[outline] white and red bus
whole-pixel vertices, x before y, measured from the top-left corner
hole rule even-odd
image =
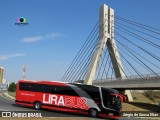
[[[112,118],[116,118],[119,117],[121,109],[121,103],[123,100],[122,96],[119,93],[119,92],[113,89],[109,89],[97,86],[80,84],[72,83],[54,82],[56,81],[50,82],[52,81],[39,81],[23,80],[19,80],[17,85],[16,92],[16,101],[15,99],[16,104],[20,104],[22,105],[34,107],[36,109],[46,108],[61,111],[71,112],[78,113],[87,114],[92,117],[96,117],[100,116]]]

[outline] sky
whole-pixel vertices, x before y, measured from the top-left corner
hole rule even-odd
[[[26,67],[26,79],[33,80],[53,80],[58,81],[60,80],[89,34],[92,29],[98,20],[99,12],[99,7],[104,3],[115,10],[115,15],[136,21],[144,24],[153,26],[160,29],[160,6],[159,8],[160,2],[159,0],[25,0],[0,0],[0,67],[4,67],[4,78],[8,81],[16,81],[22,78],[22,68],[25,63]],[[28,25],[23,26],[15,25],[19,17],[25,17]]]

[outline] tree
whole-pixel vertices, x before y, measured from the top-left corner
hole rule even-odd
[[[15,92],[16,90],[16,84],[13,82],[9,85],[8,90],[10,92]]]
[[[84,83],[84,80],[78,80],[74,82],[80,83]]]

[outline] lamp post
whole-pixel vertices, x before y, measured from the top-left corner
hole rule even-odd
[[[22,69],[23,73],[22,71],[22,79],[25,80],[26,78],[26,65],[24,65]]]

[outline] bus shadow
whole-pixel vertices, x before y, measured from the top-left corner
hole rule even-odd
[[[12,103],[14,104],[11,104],[12,106],[17,107],[22,107],[22,105],[16,104]],[[23,107],[25,107],[24,105]],[[29,108],[29,107],[28,106],[28,108]]]
[[[29,111],[33,111],[36,110],[32,108],[34,107],[20,105],[18,104],[10,104],[13,106],[19,108],[23,108],[32,109]]]
[[[158,105],[151,104],[147,103],[143,103],[133,102],[129,102],[127,103],[141,108],[144,109],[155,112],[160,112],[160,106]]]

